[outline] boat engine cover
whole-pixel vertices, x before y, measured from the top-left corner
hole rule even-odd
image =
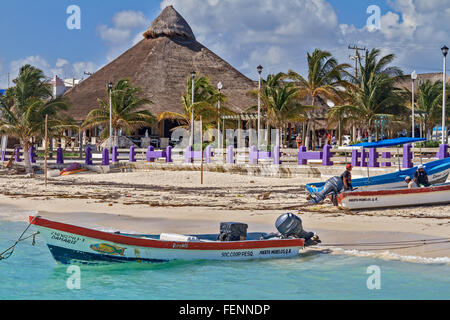
[[[296,215],[292,213],[287,213],[280,216],[276,221],[276,227],[279,232],[285,237],[292,237],[305,239],[305,241],[309,241],[313,237],[316,235],[312,232],[308,232],[303,229],[302,224],[302,220]]]
[[[312,199],[310,200],[310,204],[318,204],[320,203],[330,194],[337,196],[341,191],[344,187],[344,186],[343,182],[341,178],[337,176],[335,176],[327,181],[325,184],[324,188],[319,192],[315,193],[312,195]]]

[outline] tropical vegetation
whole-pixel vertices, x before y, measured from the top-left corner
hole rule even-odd
[[[129,79],[120,79],[111,91],[112,129],[114,138],[118,136],[119,130],[121,130],[127,135],[131,134],[140,128],[150,127],[155,124],[155,118],[149,110],[143,108],[152,103],[149,99],[143,97],[141,88],[133,86]],[[100,136],[103,141],[108,139],[110,131],[110,102],[98,99],[100,107],[91,111],[84,122],[81,127],[82,130],[98,127],[102,128]],[[107,87],[108,95],[109,98],[109,90]]]
[[[10,137],[18,139],[23,152],[25,165],[28,172],[32,172],[32,168],[29,158],[29,151],[33,144],[44,138],[45,134],[45,120],[48,116],[48,138],[59,137],[61,130],[73,127],[73,120],[62,111],[68,110],[69,104],[65,99],[52,97],[52,86],[47,82],[42,70],[29,65],[24,65],[20,70],[17,78],[13,80],[14,86],[5,91],[5,95],[0,97],[0,132]]]

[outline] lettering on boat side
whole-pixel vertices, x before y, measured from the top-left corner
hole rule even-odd
[[[267,315],[271,309],[271,305],[224,305],[223,308],[224,309],[211,307],[191,305],[187,304],[186,306],[180,307],[179,311],[179,315],[190,315],[205,316],[208,318],[212,317],[213,312],[220,313],[224,315]]]
[[[237,251],[233,251],[229,252],[222,252],[222,257],[249,257],[247,256],[253,257],[253,251],[243,251],[235,252]]]
[[[172,248],[175,249],[188,249],[189,247],[188,243],[173,243]]]
[[[262,255],[266,255],[270,254],[274,255],[279,254],[290,254],[292,251],[292,249],[275,249],[273,250],[261,250],[259,254]]]
[[[54,240],[63,242],[74,245],[77,244],[78,241],[80,241],[84,242],[84,239],[82,238],[71,235],[62,234],[58,232],[52,231],[51,234],[51,239]]]
[[[378,198],[358,198],[356,199],[350,199],[347,201],[352,202],[377,202],[378,200]]]

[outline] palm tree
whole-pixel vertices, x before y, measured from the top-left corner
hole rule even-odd
[[[45,132],[45,119],[48,115],[48,131],[50,137],[58,136],[60,131],[67,128],[73,127],[73,120],[66,115],[62,115],[59,111],[67,110],[69,106],[67,101],[61,98],[53,99],[52,94],[52,87],[46,80],[45,76],[41,70],[29,65],[25,65],[20,69],[18,78],[12,81],[16,85],[8,89],[3,97],[0,97],[0,131],[4,134],[18,139],[23,150],[25,164],[27,172],[32,172],[32,168],[29,158],[29,150],[33,144],[33,140],[44,138]]]
[[[348,64],[338,64],[337,60],[328,52],[317,49],[311,54],[307,53],[308,71],[308,76],[306,79],[299,74],[291,70],[289,71],[288,76],[291,79],[299,86],[298,96],[300,99],[309,98],[310,106],[315,106],[318,98],[331,100],[336,104],[340,104],[345,98],[345,89],[351,86],[349,82],[344,79],[347,77],[351,77],[345,69],[352,67]],[[306,146],[309,146],[309,133],[314,120],[314,116],[309,116],[307,123],[307,128],[303,133]],[[315,139],[315,132],[312,137]]]
[[[389,117],[395,115],[407,114],[401,97],[394,88],[394,84],[397,77],[402,75],[402,71],[395,67],[387,67],[395,58],[394,54],[387,55],[380,58],[380,49],[374,49],[370,51],[366,50],[366,57],[364,65],[360,62],[360,68],[361,72],[358,79],[359,86],[352,86],[349,90],[352,97],[351,104],[345,107],[347,113],[352,114],[363,121],[368,131],[370,140],[375,128],[375,120],[382,116]]]
[[[155,123],[155,118],[149,110],[145,110],[144,106],[153,103],[145,98],[141,97],[142,89],[138,87],[134,87],[131,83],[129,79],[120,79],[111,92],[112,126],[114,136],[117,137],[117,133],[119,129],[123,130],[126,134],[131,134],[138,129],[154,125]],[[81,127],[83,130],[101,126],[102,130],[100,135],[103,141],[109,137],[110,117],[110,107],[109,102],[98,99],[100,107],[91,111],[84,122]]]
[[[157,118],[158,122],[169,120],[176,121],[179,125],[171,130],[175,130],[181,128],[190,130],[192,124],[191,121],[191,114],[194,113],[194,122],[198,121],[202,118],[203,129],[211,128],[216,125],[219,117],[219,113],[218,108],[215,107],[219,101],[222,103],[226,101],[226,96],[218,91],[215,87],[211,85],[208,77],[204,76],[200,76],[197,74],[194,79],[194,104],[192,104],[192,78],[188,77],[186,85],[186,92],[181,96],[182,108],[182,112],[161,112]],[[227,115],[235,114],[225,107],[221,106],[220,114]]]
[[[435,124],[441,120],[442,112],[442,81],[431,82],[429,79],[424,82],[420,81],[417,92],[415,94],[415,99],[416,103],[415,107],[415,111],[421,118],[427,138],[430,139],[431,135],[431,130]],[[409,101],[408,108],[411,108],[411,99],[412,93],[407,87],[401,92],[405,99],[405,100]]]
[[[267,80],[263,81],[260,94],[262,103],[262,109],[266,115],[268,124],[276,128],[285,138],[283,142],[286,145],[287,137],[285,126],[290,122],[298,122],[305,121],[305,112],[310,109],[310,107],[306,107],[301,104],[297,96],[300,89],[292,82],[284,81],[288,77],[283,73],[282,73],[268,75]],[[253,90],[248,93],[254,96],[258,94],[259,90]],[[257,106],[253,106],[248,110],[257,111]],[[277,140],[277,144],[280,145],[281,140]]]

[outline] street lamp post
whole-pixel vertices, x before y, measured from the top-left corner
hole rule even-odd
[[[192,89],[191,96],[191,132],[190,145],[193,146],[194,144],[194,111],[193,106],[195,102],[194,95],[195,91],[194,90],[194,82],[196,73],[197,72],[193,71],[191,73],[191,85]]]
[[[218,104],[218,142],[217,147],[218,149],[222,149],[222,139],[220,127],[221,123],[220,122],[220,113],[221,103],[220,98],[219,96]],[[220,81],[217,85],[218,91],[219,91],[219,95],[221,94],[221,91],[223,87],[223,85]]]
[[[446,110],[446,57],[448,53],[449,48],[448,47],[444,45],[441,49],[444,57],[443,66],[443,95],[442,116],[442,144],[446,144],[446,132],[445,128],[446,120],[445,122]]]
[[[261,88],[261,74],[263,70],[263,68],[260,64],[257,68],[258,74],[259,74],[258,83],[258,122],[257,126],[258,138],[257,137],[258,143],[258,151],[261,147],[261,136],[260,132],[261,126],[261,92],[260,94]]]
[[[417,74],[415,70],[414,70],[411,75],[412,83],[412,138],[415,138],[415,81],[417,78]]]
[[[110,138],[111,148],[113,145],[113,141],[112,124],[112,95],[113,83],[111,82],[110,81],[108,85],[109,93],[109,114],[110,118],[109,122],[110,130]]]

